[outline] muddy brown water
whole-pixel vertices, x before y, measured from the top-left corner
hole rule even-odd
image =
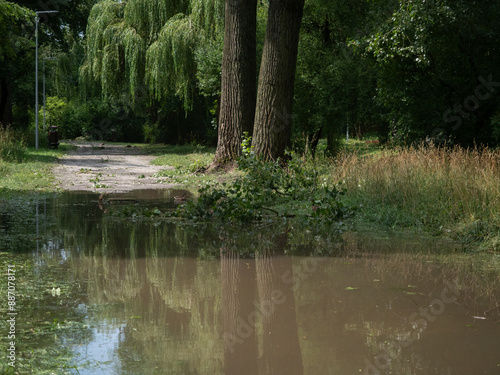
[[[71,352],[69,373],[88,374],[320,374],[500,374],[500,286],[497,257],[488,255],[481,259],[467,255],[454,242],[422,237],[352,231],[332,236],[313,233],[294,224],[275,226],[271,224],[233,229],[220,227],[180,225],[141,219],[116,219],[117,213],[134,204],[164,210],[176,208],[174,196],[183,195],[181,191],[159,190],[108,196],[117,199],[100,208],[97,193],[71,193],[26,203],[24,214],[32,219],[18,222],[6,212],[0,212],[4,251],[13,251],[35,261],[33,270],[26,277],[32,277],[42,296],[27,315],[79,322],[78,330],[60,333],[55,343]],[[62,288],[60,295],[49,292],[51,285]],[[50,273],[50,283],[42,281]]]

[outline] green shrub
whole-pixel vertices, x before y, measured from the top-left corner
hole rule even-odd
[[[129,107],[104,99],[94,99],[84,102],[76,101],[70,102],[64,111],[64,120],[60,127],[61,138],[72,139],[82,136],[95,140],[115,141],[138,142],[143,142],[142,117],[136,115],[127,109]]]
[[[46,96],[45,113],[45,124],[47,129],[51,126],[57,126],[62,130],[64,123],[64,115],[67,104],[64,100],[56,96]],[[39,112],[39,126],[42,127],[43,125],[43,107],[40,107]]]
[[[70,102],[65,109],[64,114],[64,122],[59,130],[61,135],[61,138],[66,139],[74,139],[83,135],[83,129],[87,127],[90,120],[90,114],[88,105],[86,103],[82,103]]]
[[[6,176],[9,172],[9,165],[5,162],[2,160],[0,160],[0,178],[2,178]]]

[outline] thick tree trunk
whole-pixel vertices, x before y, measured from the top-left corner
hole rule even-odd
[[[214,162],[218,164],[233,160],[241,154],[241,143],[243,132],[252,132],[255,111],[256,95],[256,12],[257,0],[226,0],[225,11],[225,34],[222,69],[220,113],[218,131],[218,143]]]
[[[283,157],[286,148],[290,146],[292,119],[292,110],[295,72],[300,28],[304,5],[304,0],[270,0],[266,35],[260,71],[257,98],[257,103],[255,119],[254,139],[255,153],[267,160]]]

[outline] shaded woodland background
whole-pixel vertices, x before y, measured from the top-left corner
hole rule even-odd
[[[39,30],[40,104],[42,81],[42,58],[54,57],[58,60],[45,60],[47,95],[47,125],[58,125],[64,138],[84,137],[112,141],[167,143],[174,144],[195,142],[210,145],[216,145],[221,99],[221,77],[224,42],[224,0],[138,1],[73,1],[55,0],[42,6],[36,1],[25,0],[13,2],[0,1],[0,118],[2,123],[34,134],[34,63],[35,57],[34,10],[58,10],[60,13],[41,16]],[[327,138],[329,153],[335,153],[348,128],[352,137],[375,132],[381,142],[410,143],[425,139],[467,146],[478,144],[496,146],[500,138],[500,102],[497,92],[500,81],[499,67],[500,5],[494,1],[411,1],[366,1],[306,0],[303,8],[295,73],[293,108],[278,109],[277,116],[290,123],[290,146],[302,151],[314,148],[318,138]],[[269,6],[276,2],[257,1],[255,42],[256,46],[255,72],[257,78],[264,47]]]

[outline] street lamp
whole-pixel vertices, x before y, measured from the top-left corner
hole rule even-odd
[[[35,132],[35,146],[38,151],[39,146],[38,133],[38,32],[39,14],[59,13],[57,12],[59,11],[36,11],[36,17],[35,21],[36,25],[36,29],[35,33],[36,37],[36,60],[35,64],[36,74],[36,79],[35,87],[36,85],[35,92],[36,90],[35,97],[35,117],[36,121]]]
[[[47,57],[43,58],[43,129],[45,133],[46,128],[46,124],[45,107],[46,102],[45,87],[45,60],[56,60],[56,58],[54,57]]]

